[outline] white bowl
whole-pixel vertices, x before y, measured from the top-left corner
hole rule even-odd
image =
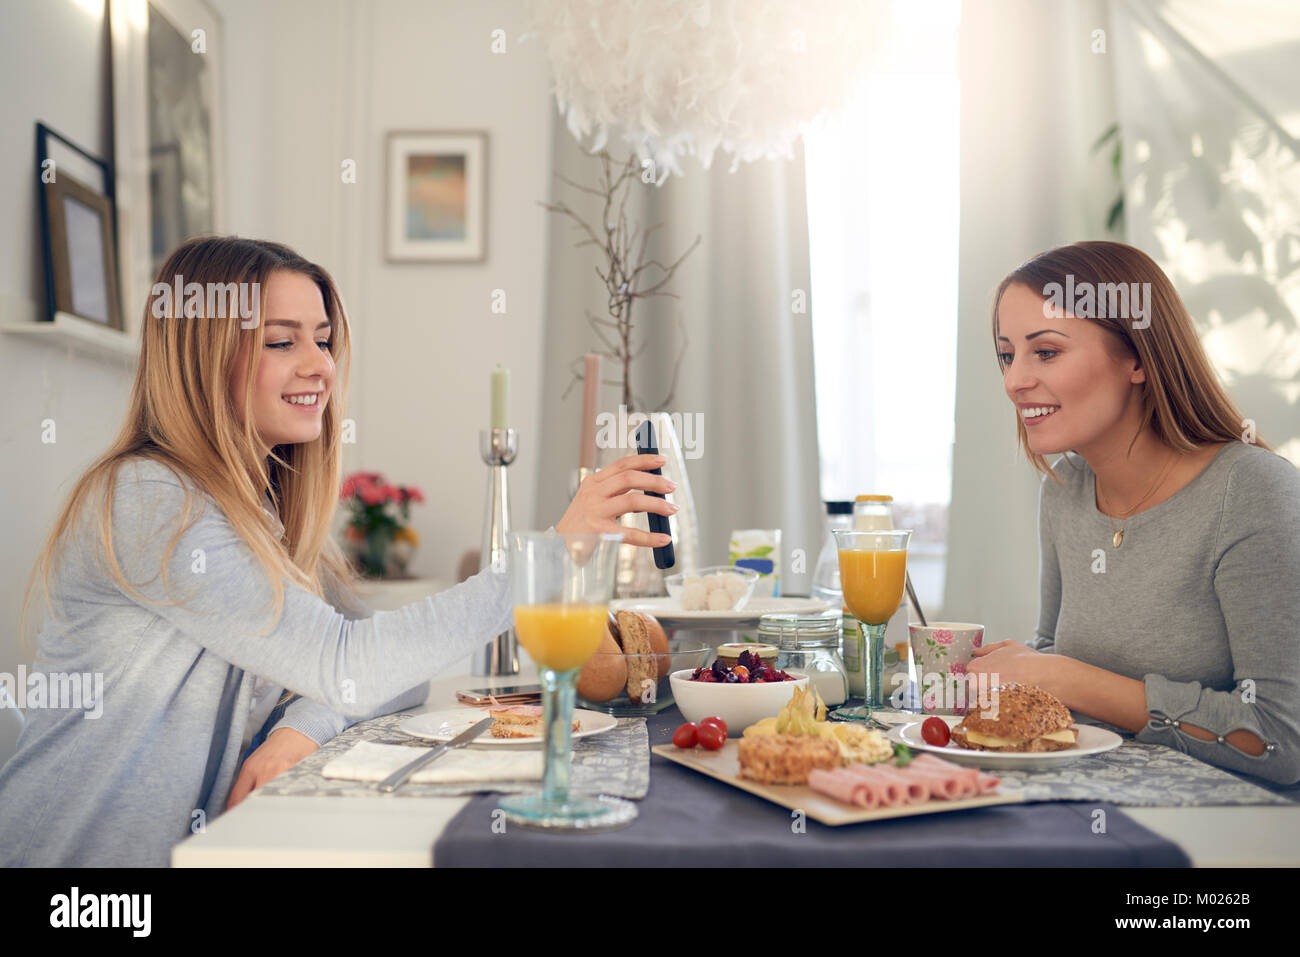
[[[726,723],[729,737],[739,737],[747,727],[765,718],[776,717],[792,696],[795,688],[807,688],[808,676],[787,670],[794,679],[790,681],[734,684],[694,681],[690,677],[695,669],[684,669],[670,674],[669,679],[675,702],[686,720],[697,724],[706,717],[717,716]]]
[[[743,584],[743,589],[727,608],[717,611],[738,611],[744,608],[753,594],[760,576],[758,572],[744,567],[722,566],[710,566],[689,572],[683,572],[668,576],[664,580],[669,596],[675,600],[679,609],[685,610],[682,603],[685,590],[685,582],[687,578],[711,578],[717,575],[737,576]],[[700,611],[708,609],[696,609]]]

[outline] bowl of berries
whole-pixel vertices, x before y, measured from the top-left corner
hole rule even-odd
[[[722,660],[715,660],[712,665],[676,671],[669,675],[670,684],[676,704],[687,721],[697,723],[706,717],[716,716],[724,721],[732,736],[739,736],[746,727],[768,717],[775,717],[791,697],[796,687],[807,687],[807,675],[777,669],[763,662],[749,651],[741,652],[736,666],[730,667]]]

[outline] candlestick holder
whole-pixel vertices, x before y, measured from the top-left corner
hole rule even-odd
[[[494,428],[480,431],[480,450],[483,460],[488,467],[487,489],[480,559],[480,571],[504,558],[507,553],[506,537],[511,526],[508,489],[507,468],[515,459],[517,452],[517,434],[515,429]],[[513,629],[509,629],[486,643],[474,654],[471,674],[478,676],[513,675],[520,673],[516,637]]]

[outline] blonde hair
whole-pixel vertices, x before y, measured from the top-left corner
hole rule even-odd
[[[150,604],[174,606],[180,602],[154,602],[126,581],[112,547],[111,508],[118,470],[129,458],[144,457],[170,468],[187,491],[179,526],[167,545],[161,569],[168,595],[167,562],[184,532],[193,524],[188,480],[212,498],[267,573],[273,592],[271,630],[282,614],[286,579],[325,599],[329,595],[343,607],[360,608],[353,586],[358,579],[330,532],[339,493],[341,473],[341,419],[346,399],[351,336],[340,296],[329,273],[282,244],[231,236],[193,238],[174,250],[160,270],[144,312],[139,359],[126,418],[116,439],[76,482],[27,580],[19,633],[26,642],[27,607],[36,576],[42,577],[47,609],[58,620],[50,596],[50,573],[64,552],[65,538],[84,509],[97,501],[99,542],[112,577],[126,592]],[[238,317],[185,316],[182,301],[163,295],[159,285],[216,283],[260,283],[259,316],[265,316],[268,279],[279,270],[302,274],[316,282],[332,325],[330,349],[339,373],[322,416],[322,434],[314,441],[273,447],[269,460],[253,430],[251,397],[265,338],[263,321],[246,330]],[[231,380],[242,339],[248,342],[243,396],[231,397]],[[264,496],[268,491],[285,530],[279,540],[264,508]],[[240,416],[232,399],[246,411]]]
[[[1046,300],[1049,285],[1067,288],[1067,276],[1072,276],[1071,288],[1090,283],[1094,289],[1148,282],[1150,290],[1148,327],[1134,330],[1128,315],[1084,316],[1110,334],[1107,341],[1117,354],[1124,352],[1138,359],[1145,373],[1142,420],[1132,442],[1148,424],[1163,443],[1180,452],[1189,452],[1207,443],[1241,440],[1244,420],[1215,375],[1187,309],[1169,278],[1154,260],[1136,247],[1111,241],[1087,241],[1046,250],[1017,267],[1000,282],[993,299],[992,329],[994,348],[1000,354],[998,312],[1003,293],[1012,284],[1021,284]],[[1024,420],[1016,414],[1018,444],[1035,468],[1061,481],[1044,457],[1029,450]],[[1253,444],[1270,449],[1258,436]]]

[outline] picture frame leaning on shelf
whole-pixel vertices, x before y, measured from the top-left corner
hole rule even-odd
[[[125,334],[117,278],[116,211],[112,190],[113,178],[111,165],[40,122],[36,123],[36,176],[38,185],[44,267],[45,305],[44,321],[54,322],[60,312]],[[51,155],[52,140],[100,169],[106,188],[102,193],[71,174],[65,164]]]

